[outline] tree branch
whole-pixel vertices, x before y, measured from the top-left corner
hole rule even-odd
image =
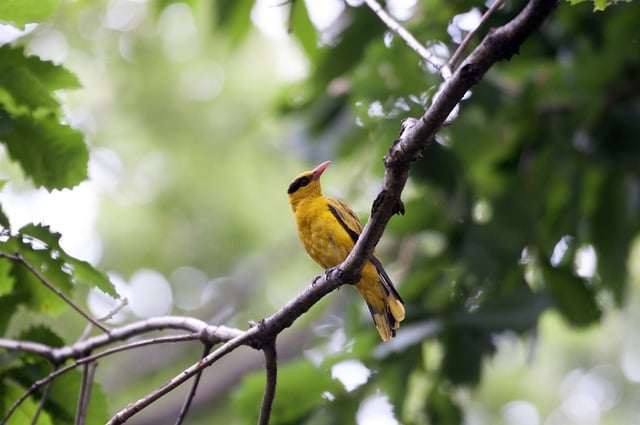
[[[266,378],[265,389],[263,396],[258,424],[261,425],[269,425],[270,419],[271,411],[275,396],[277,380],[277,356],[276,345],[275,340],[270,343],[265,345],[263,349],[265,360]]]
[[[385,174],[381,190],[374,203],[371,215],[353,250],[339,268],[339,274],[342,281],[357,282],[367,259],[372,255],[375,246],[381,237],[388,222],[401,203],[400,196],[407,180],[411,164],[418,159],[434,138],[455,106],[460,102],[466,92],[473,86],[478,83],[490,67],[500,60],[510,59],[513,54],[518,53],[521,44],[535,31],[557,6],[558,0],[530,0],[523,10],[508,23],[489,32],[482,41],[463,62],[450,79],[446,80],[438,95],[422,117],[405,121],[400,137],[392,146],[384,159],[385,167]]]
[[[181,425],[188,412],[198,387],[202,374],[202,370],[195,375],[194,380],[181,409],[175,422],[175,425]],[[201,358],[205,358],[209,353],[211,349],[211,345],[205,344]]]
[[[448,69],[450,73],[452,69],[453,69],[460,58],[466,49],[471,40],[474,36],[479,28],[486,23],[486,22],[491,16],[502,4],[503,0],[494,0],[494,1],[487,11],[484,13],[480,21],[476,27],[467,34],[447,63],[444,67]]]
[[[97,364],[94,360],[93,362],[86,363],[83,367],[81,386],[80,392],[78,398],[78,403],[75,421],[75,425],[84,425],[86,420],[86,416],[91,396],[91,392]]]
[[[425,61],[432,65],[435,69],[440,70],[444,64],[444,63],[415,38],[412,34],[390,15],[386,11],[376,0],[364,0],[367,5],[380,19],[388,28],[399,36],[412,49]]]

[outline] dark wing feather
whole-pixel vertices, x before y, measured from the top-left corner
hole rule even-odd
[[[327,198],[328,208],[332,214],[349,235],[354,243],[356,243],[362,230],[362,225],[358,217],[348,205],[339,200]]]

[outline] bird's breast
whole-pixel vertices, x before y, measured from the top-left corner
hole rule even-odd
[[[300,204],[295,213],[296,221],[301,242],[311,258],[324,268],[333,267],[343,262],[353,247],[353,242],[347,232],[338,222],[329,210],[329,206],[323,198],[317,198]]]

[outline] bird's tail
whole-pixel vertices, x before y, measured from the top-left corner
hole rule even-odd
[[[379,268],[374,260],[374,265],[376,265],[378,279],[374,280],[375,284],[363,285],[363,281],[355,285],[358,290],[365,300],[380,336],[383,341],[387,341],[394,337],[401,321],[404,319],[405,315],[404,303],[397,291],[394,287],[389,277],[381,266]]]

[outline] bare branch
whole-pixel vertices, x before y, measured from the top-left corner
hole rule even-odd
[[[54,358],[60,360],[72,358],[82,357],[84,353],[90,352],[97,348],[110,344],[116,341],[125,340],[131,337],[153,331],[168,329],[176,329],[199,333],[200,339],[211,344],[229,340],[243,332],[239,330],[223,326],[217,326],[209,325],[205,322],[195,318],[179,316],[164,316],[136,322],[118,328],[112,329],[110,335],[98,335],[87,339],[83,341],[79,341],[72,345],[55,349],[52,354]]]
[[[270,421],[271,411],[275,396],[277,379],[277,355],[275,340],[263,347],[263,351],[265,358],[266,377],[265,390],[263,396],[258,424],[261,425],[268,425]]]
[[[86,420],[86,415],[91,395],[91,391],[97,365],[97,362],[94,361],[86,363],[83,368],[82,379],[80,391],[78,399],[78,406],[75,421],[75,425],[84,425]]]
[[[43,390],[40,400],[40,401],[32,419],[31,424],[33,425],[37,424],[40,414],[44,407],[44,406],[48,399],[52,385],[52,381],[49,381]],[[54,368],[54,373],[56,369],[57,368]]]
[[[7,254],[9,253],[0,252],[0,258],[5,258],[22,264],[44,285],[62,299],[88,321],[101,330],[106,333],[108,333],[109,329],[80,307],[70,298],[48,280],[45,276],[41,274],[39,270],[29,262],[19,253]]]
[[[200,370],[195,376],[191,387],[182,407],[176,420],[175,425],[181,425],[190,407],[197,390],[202,374],[202,370]],[[201,358],[205,358],[209,353],[211,349],[211,345],[207,344],[204,346],[203,353]]]
[[[269,341],[289,326],[323,297],[346,282],[340,278],[339,267],[329,270],[311,285],[271,316],[263,320],[257,325],[229,340],[215,351],[187,369],[144,397],[130,404],[111,418],[107,425],[122,424],[132,416],[181,384],[202,370],[242,345],[259,346],[264,345],[264,341]]]
[[[499,60],[508,59],[519,50],[520,45],[535,31],[557,6],[558,0],[532,0],[527,3],[522,11],[508,23],[489,32],[482,41],[463,62],[450,79],[446,80],[438,96],[421,118],[406,120],[404,131],[385,157],[385,174],[381,190],[373,205],[371,216],[351,253],[339,267],[338,275],[341,280],[349,282],[357,282],[366,261],[373,252],[375,246],[381,237],[388,222],[401,203],[400,196],[407,180],[411,164],[421,156],[423,150],[427,148],[453,109],[460,101],[469,89],[480,81],[489,68]]]
[[[493,4],[489,8],[483,15],[477,27],[470,31],[463,40],[458,47],[447,63],[444,68],[449,70],[449,73],[455,67],[461,56],[463,54],[471,40],[473,38],[480,27],[483,26],[496,10],[502,6],[503,0],[494,0]]]
[[[104,322],[112,318],[123,308],[128,304],[127,298],[121,298],[117,300],[116,305],[104,316],[97,319],[101,322]],[[92,323],[88,323],[85,329],[82,334],[78,340],[85,340],[89,335],[93,327]]]
[[[387,27],[405,41],[406,44],[412,49],[424,60],[430,64],[435,68],[439,70],[444,64],[440,59],[431,52],[421,43],[405,28],[396,20],[390,15],[384,9],[376,0],[364,0],[367,5],[380,19]]]

